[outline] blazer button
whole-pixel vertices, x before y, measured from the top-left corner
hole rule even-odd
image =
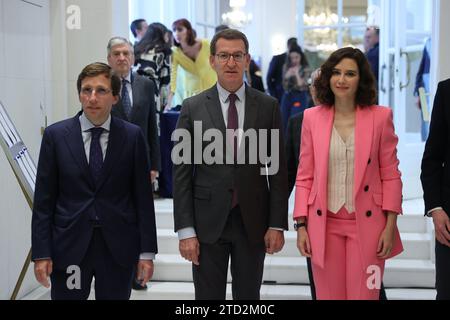
[[[364,191],[367,192],[369,191],[369,186],[365,186]]]
[[[371,164],[371,159],[369,157],[368,164]]]
[[[321,210],[317,210],[317,214],[318,216],[322,216],[322,211]]]
[[[367,217],[371,217],[372,216],[372,212],[371,211],[367,211],[366,214]]]

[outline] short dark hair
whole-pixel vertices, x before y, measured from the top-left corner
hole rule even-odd
[[[91,77],[95,77],[99,75],[103,75],[111,81],[112,94],[118,97],[121,85],[121,81],[119,77],[115,73],[109,65],[100,62],[96,62],[88,65],[82,70],[78,77],[77,84],[78,94],[82,93],[81,92],[81,88],[82,82],[85,78]]]
[[[301,47],[297,44],[290,46],[286,60],[287,66],[288,68],[292,66],[292,64],[290,56],[291,53],[298,53],[301,57],[301,65],[304,69],[305,68],[309,66],[309,63]]]
[[[218,25],[215,29],[215,33],[222,32],[220,31],[226,30],[231,28],[227,25],[223,24],[220,25]]]
[[[146,20],[144,19],[138,19],[136,20],[135,20],[131,23],[130,28],[132,33],[135,38],[137,37],[137,31],[140,30],[138,31],[142,30],[142,23],[146,22]]]
[[[234,29],[226,29],[217,33],[216,33],[211,41],[210,50],[210,54],[215,56],[216,52],[216,45],[219,39],[234,40],[242,40],[244,43],[246,52],[244,53],[248,54],[249,50],[249,43],[247,38],[244,33]]]
[[[289,51],[291,47],[296,45],[297,46],[298,46],[297,39],[298,38],[292,37],[290,38],[289,38],[287,42],[287,47]]]
[[[175,30],[180,27],[185,27],[187,30],[187,42],[189,46],[191,46],[195,44],[196,33],[193,29],[191,23],[186,19],[180,19],[175,21],[174,21],[172,25],[172,31],[176,31]],[[174,45],[178,47],[182,45],[175,40],[174,41]]]
[[[358,66],[360,79],[355,99],[355,103],[363,107],[369,106],[375,104],[377,98],[376,81],[367,58],[361,50],[350,47],[345,47],[333,52],[331,55],[321,67],[321,72],[319,77],[315,80],[314,85],[317,93],[317,97],[320,102],[325,105],[330,106],[334,105],[335,101],[335,97],[330,86],[330,82],[335,66],[340,63],[343,59],[348,58],[354,60]]]
[[[366,28],[366,31],[373,30],[374,30],[377,36],[381,35],[380,34],[380,30],[378,26],[370,26]]]

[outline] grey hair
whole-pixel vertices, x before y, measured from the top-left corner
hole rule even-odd
[[[127,39],[122,37],[117,36],[111,38],[108,43],[107,50],[108,56],[110,55],[113,47],[118,45],[122,45],[124,44],[129,46],[130,50],[131,53],[134,54],[134,51],[132,43]]]

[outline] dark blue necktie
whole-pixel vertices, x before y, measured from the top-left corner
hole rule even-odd
[[[103,154],[102,149],[100,143],[100,137],[104,129],[100,127],[90,129],[91,133],[91,139],[89,159],[89,167],[94,178],[97,183],[102,169],[103,163]]]
[[[131,102],[130,96],[128,91],[127,86],[128,80],[124,79],[122,81],[122,86],[121,99],[124,110],[127,117],[129,120],[130,116],[132,107]]]
[[[235,103],[237,99],[238,98],[236,94],[230,94],[229,96],[228,119],[227,125],[227,129],[233,130],[234,133],[238,128],[238,115],[236,105]],[[238,145],[237,136],[234,136],[232,141],[234,152],[234,160],[237,165],[237,159]],[[233,188],[232,203],[232,209],[237,206],[238,202],[237,192],[236,188]]]

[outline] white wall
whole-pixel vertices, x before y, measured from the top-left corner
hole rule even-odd
[[[40,132],[47,114],[48,124],[73,116],[80,108],[76,90],[76,82],[78,75],[84,66],[95,61],[106,62],[106,48],[109,38],[114,35],[128,36],[128,0],[30,0],[26,2],[18,0],[0,0],[0,99],[6,107],[21,137],[30,150],[33,157],[37,163],[41,137]],[[0,299],[9,299],[23,263],[30,247],[31,211],[24,197],[2,150],[0,152]],[[66,23],[68,16],[66,11],[69,5],[77,5],[81,10],[81,29],[67,30]],[[26,294],[38,286],[30,268],[19,296]]]
[[[297,0],[247,0],[245,11],[253,13],[253,22],[244,28],[243,31],[249,39],[250,43],[250,50],[251,54],[261,57],[263,77],[265,82],[266,75],[272,56],[286,51],[286,43],[289,38],[297,36],[297,23],[296,18]],[[274,46],[275,42],[279,45]]]
[[[3,103],[23,140],[28,147],[34,159],[37,159],[40,143],[40,130],[44,122],[44,117],[40,107],[42,105],[50,114],[52,109],[50,89],[51,85],[49,36],[50,32],[50,19],[49,0],[32,0],[33,4],[17,0],[0,0],[0,99]],[[9,299],[31,245],[30,237],[31,211],[26,201],[2,150],[0,150],[0,275],[0,299]],[[28,272],[20,294],[27,293],[36,287],[32,272]]]
[[[130,5],[129,18],[130,24],[133,20],[141,18],[147,20],[148,23],[158,22],[163,23],[166,27],[170,29],[173,22],[178,19],[182,18],[186,18],[194,24],[193,4],[194,0],[187,0],[183,1],[175,0],[129,0]],[[133,39],[131,33],[130,34],[131,39]]]
[[[438,34],[433,38],[439,40],[434,43],[433,48],[434,52],[437,52],[438,56],[434,56],[434,60],[438,62],[435,66],[437,71],[437,80],[441,81],[445,79],[450,78],[450,38],[448,33],[450,29],[450,19],[448,19],[448,14],[450,11],[450,1],[446,0],[439,0],[438,3],[439,7],[437,8],[437,12],[435,16],[435,32]]]

